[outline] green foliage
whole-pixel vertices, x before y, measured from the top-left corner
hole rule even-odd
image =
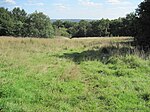
[[[12,11],[12,15],[14,19],[14,29],[13,27],[14,31],[13,29],[14,35],[15,36],[23,36],[23,38],[26,34],[25,35],[26,31],[25,25],[26,23],[25,22],[27,18],[27,12],[26,14],[25,10],[22,9],[22,10],[19,8],[14,8]]]
[[[63,24],[64,23],[60,20],[55,20],[57,21],[53,22],[53,26],[57,27],[58,28],[64,27]]]
[[[144,0],[139,6],[138,10],[137,8],[138,22],[138,34],[136,38],[136,41],[140,47],[141,46],[143,49],[148,50],[150,47],[150,20],[149,22],[150,18],[150,1],[148,0]]]
[[[57,36],[70,37],[72,36],[68,33],[66,28],[60,28],[54,27],[54,30],[55,34],[53,35]]]
[[[100,37],[117,36],[135,36],[137,32],[136,23],[136,15],[134,13],[130,13],[124,18],[120,18],[113,20],[106,19],[96,20],[90,21],[82,20],[79,22],[78,23],[72,22],[67,21],[63,22],[60,20],[58,20],[55,22],[53,24],[54,27],[59,29],[62,28],[66,28],[68,33],[73,37]]]
[[[123,29],[127,32],[125,32],[127,36],[128,35],[135,37],[137,34],[137,28],[138,30],[137,25],[137,18],[136,13],[131,13],[126,15],[126,19],[124,20],[124,24],[125,28]]]
[[[75,29],[77,30],[75,36],[78,37],[87,37],[88,35],[87,34],[87,30],[89,23],[87,21],[83,20],[81,20],[78,24],[77,28]]]
[[[48,17],[42,13],[40,11],[39,13],[37,12],[30,14],[27,20],[28,28],[28,35],[32,37],[43,37],[47,38],[52,37],[54,32],[53,33],[53,28],[50,21],[49,17]]]
[[[66,21],[62,22],[61,20],[56,20],[58,21],[53,22],[53,26],[55,31],[55,35],[57,36],[61,36],[72,37],[77,34],[78,28],[78,23],[74,22]]]
[[[76,25],[76,22],[64,21],[63,23],[64,27],[68,29],[74,26],[75,23]]]
[[[109,36],[109,31],[108,33],[109,28],[109,24],[110,24],[108,19],[104,20],[106,19],[100,19],[102,20],[92,21],[91,23],[91,27],[92,31],[91,29],[88,33],[92,35],[90,36],[99,37]]]
[[[0,36],[4,35],[9,36],[9,35],[13,35],[14,20],[11,14],[8,10],[9,9],[0,8]]]
[[[54,33],[54,31],[52,25],[50,21],[50,18],[45,15],[42,13],[40,13],[36,12],[29,15],[25,12],[25,10],[19,8],[15,8],[11,11],[8,11],[8,10],[4,8],[0,8],[0,36],[14,36],[19,37],[17,36],[24,37],[42,37],[44,38],[53,37]]]
[[[125,18],[119,18],[111,21],[110,24],[110,28],[109,30],[111,35],[116,36],[131,36],[133,37],[137,35],[137,30],[136,21],[137,21],[135,13],[129,13],[131,14],[127,14]]]
[[[129,14],[124,18],[120,18],[113,20],[106,19],[96,20],[90,21],[82,20],[79,22],[73,22],[57,20],[51,24],[50,19],[49,17],[45,15],[41,12],[35,12],[31,14],[27,14],[24,9],[16,8],[15,8],[11,11],[6,10],[8,9],[1,8],[0,11],[1,12],[0,19],[0,27],[1,33],[0,35],[7,36],[14,36],[19,37],[17,36],[24,37],[42,37],[44,38],[53,37],[55,31],[55,36],[59,36],[76,37],[99,37],[118,36],[134,36],[136,35],[137,27],[135,26],[136,22],[136,15],[133,13]]]

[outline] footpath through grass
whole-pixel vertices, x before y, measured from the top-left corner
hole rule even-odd
[[[117,38],[87,39],[44,39],[0,38],[0,111],[5,112],[75,112],[143,112],[150,112],[150,61],[147,55],[141,52],[139,52],[129,45],[130,38]]]

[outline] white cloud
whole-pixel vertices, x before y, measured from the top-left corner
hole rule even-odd
[[[44,3],[35,3],[34,5],[40,6],[44,6]]]
[[[68,10],[68,7],[66,5],[59,3],[58,4],[54,4],[55,7],[60,11]]]
[[[120,3],[120,0],[108,0],[108,2],[113,4]]]
[[[91,7],[98,7],[102,5],[101,3],[97,3],[93,2],[90,0],[77,0],[80,2],[78,3],[84,6]]]
[[[26,1],[25,5],[34,6],[44,6],[45,4],[44,3],[39,1],[37,3],[37,0],[27,0],[27,3]]]
[[[5,3],[11,4],[15,4],[17,3],[13,0],[5,0]]]
[[[132,3],[126,0],[107,0],[108,3],[115,5],[131,5]]]
[[[44,3],[26,3],[26,5],[35,6],[44,6]]]

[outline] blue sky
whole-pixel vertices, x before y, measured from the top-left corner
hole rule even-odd
[[[14,8],[14,7],[18,7],[22,8],[26,10],[26,12],[31,13],[35,11],[36,10],[40,12],[42,12],[49,16],[52,19],[98,19],[105,18],[114,19],[119,17],[123,17],[128,13],[135,11],[135,10],[141,2],[143,0],[0,0],[0,7],[2,7],[9,8],[10,10]]]

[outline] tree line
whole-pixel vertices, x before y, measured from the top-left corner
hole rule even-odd
[[[80,22],[76,22],[66,21],[64,22],[60,20],[54,21],[56,22],[51,23],[50,18],[41,12],[34,11],[36,12],[29,14],[26,13],[24,9],[16,8],[15,8],[11,11],[2,7],[0,9],[0,36],[6,36],[27,37],[35,37],[50,38],[56,36],[65,36],[73,38],[74,37],[103,37],[108,36],[106,37],[119,36],[131,36],[135,37],[135,41],[136,43],[144,48],[150,48],[150,0],[144,0],[138,7],[135,12],[126,15],[126,17],[115,19],[114,20],[104,19],[90,21],[82,20]]]
[[[60,20],[56,20],[58,21],[53,22],[53,26],[55,30],[57,30],[56,36],[57,35],[63,36],[78,37],[104,37],[121,36],[135,36],[136,34],[136,28],[135,24],[136,18],[136,14],[134,13],[129,13],[131,14],[127,14],[127,16],[123,18],[119,18],[114,20],[105,19],[97,20],[90,21],[82,20],[81,21],[77,23],[78,22],[73,22],[67,21],[63,22]]]
[[[10,10],[4,8],[0,8],[0,35],[7,36],[26,37],[39,37],[46,38],[56,36],[78,37],[91,37],[120,36],[135,36],[136,32],[135,29],[134,22],[136,18],[135,13],[131,13],[129,14],[124,18],[120,18],[113,20],[106,19],[96,20],[90,21],[82,20],[79,22],[64,21],[58,20],[52,23],[51,24],[50,18],[41,12],[39,12],[35,11],[35,12],[31,14],[27,14],[24,9],[16,8],[15,7],[12,11],[8,11]]]

